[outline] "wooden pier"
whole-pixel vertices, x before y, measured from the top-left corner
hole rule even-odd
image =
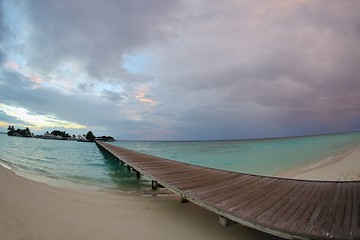
[[[219,215],[219,222],[226,226],[234,223],[238,223],[277,236],[288,239],[360,239],[360,181],[345,182],[335,181],[312,181],[288,179],[253,175],[214,169],[179,162],[133,151],[102,142],[96,141],[97,145],[105,149],[131,168],[136,172],[138,177],[142,174],[148,176],[152,181],[153,188],[161,185],[180,195],[183,202],[190,201]]]

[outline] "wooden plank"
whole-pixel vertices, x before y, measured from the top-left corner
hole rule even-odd
[[[185,186],[198,185],[205,181],[206,183],[206,181],[214,179],[215,176],[211,176],[211,171],[209,170],[201,170],[203,171],[198,171],[194,174],[188,174],[188,177],[181,175],[180,176],[175,174],[172,176],[168,176],[166,179],[162,176],[158,178],[166,181],[170,184],[178,189],[184,189]],[[223,173],[224,176],[227,173]]]
[[[333,183],[327,182],[325,187],[322,191],[322,196],[316,204],[319,205],[319,209],[321,206],[321,210],[318,217],[314,223],[312,223],[312,227],[310,231],[310,234],[314,236],[321,236],[326,237],[331,234],[330,233],[331,229],[325,229],[325,224],[328,218],[334,203],[333,198],[335,194],[336,190],[336,183]],[[306,223],[306,225],[299,225],[297,229],[294,229],[300,232],[304,231],[301,229],[304,228],[310,223]]]
[[[157,168],[154,170],[154,168],[150,168],[142,166],[139,166],[138,168],[144,171],[149,172],[149,174],[158,176],[159,177],[168,175],[172,175],[176,171],[177,174],[186,173],[190,172],[189,171],[188,169],[184,168],[179,169],[178,167],[177,167]]]
[[[152,175],[165,181],[170,181],[173,183],[195,179],[199,177],[199,176],[208,175],[207,173],[210,171],[203,169],[196,169],[198,170],[186,171],[176,172],[164,174],[158,173],[152,173]]]
[[[244,204],[244,202],[248,201],[249,198],[256,199],[256,190],[258,186],[259,188],[261,184],[265,184],[266,182],[271,180],[265,179],[262,181],[253,182],[249,188],[240,189],[240,188],[235,191],[231,192],[231,197],[227,197],[227,199],[220,202],[220,201],[214,204],[214,206],[222,209],[230,213],[232,212],[234,207],[238,206],[241,207],[240,204]]]
[[[359,202],[360,196],[360,189],[359,184],[355,183],[353,183],[351,184],[352,188],[352,215],[351,220],[352,218],[351,224],[350,237],[354,239],[359,238],[360,238],[360,200]]]
[[[205,186],[213,186],[217,183],[224,180],[234,178],[234,175],[230,175],[229,173],[224,173],[222,174],[216,174],[215,176],[211,175],[207,175],[206,177],[202,177],[198,179],[195,181],[184,183],[182,183],[179,187],[179,189],[181,189],[187,194],[192,191],[199,191],[197,190]]]
[[[337,203],[337,207],[335,211],[335,214],[332,226],[332,236],[335,238],[340,238],[341,236],[342,229],[344,217],[344,215],[346,211],[346,200],[345,202],[346,194],[346,189],[342,183],[340,186],[339,184],[340,190],[339,197]]]
[[[221,190],[215,190],[211,192],[206,193],[201,195],[201,200],[205,202],[206,203],[211,204],[216,203],[215,199],[216,201],[217,196],[222,196],[227,193],[237,189],[241,186],[248,183],[249,182],[254,179],[252,176],[245,175],[240,177],[226,188],[222,188]]]
[[[312,193],[307,197],[303,199],[303,203],[298,210],[299,214],[298,216],[295,215],[288,220],[294,223],[293,225],[288,227],[288,231],[293,232],[310,233],[313,227],[314,227],[314,223],[318,220],[320,214],[324,207],[324,201],[328,196],[324,194],[324,190],[328,187],[328,183],[315,183],[316,185]]]
[[[266,194],[266,191],[271,191],[274,186],[275,186],[274,183],[278,182],[278,180],[273,178],[264,178],[264,182],[260,183],[255,187],[252,188],[251,191],[247,192],[247,194],[235,199],[232,201],[228,203],[228,207],[226,208],[224,207],[225,210],[234,214],[238,214],[241,213],[241,216],[245,218],[249,216],[253,212],[256,207],[255,203],[260,202],[263,198],[267,198]]]
[[[181,164],[177,162],[172,162],[168,163],[158,159],[158,160],[147,161],[139,162],[141,161],[136,162],[132,162],[135,164],[140,167],[146,168],[150,170],[151,169],[156,169],[160,167],[171,169],[178,168],[183,169],[194,170],[200,167],[196,166],[190,166]]]
[[[267,220],[267,224],[272,225],[278,227],[282,225],[283,221],[282,217],[286,214],[287,211],[290,211],[291,206],[296,203],[297,196],[305,190],[307,190],[304,186],[304,182],[299,182],[296,186],[283,197],[276,202],[270,209],[269,207],[268,213],[271,213],[271,217]]]
[[[274,187],[278,181],[277,179],[267,178],[265,182],[257,187],[250,191],[246,194],[237,198],[234,198],[225,205],[224,204],[223,209],[231,214],[239,216],[249,221],[254,221],[255,219],[254,217],[250,217],[258,210],[258,205],[254,204],[254,202],[262,202],[265,197],[267,201],[272,197],[265,195],[266,191],[274,190],[273,186]]]
[[[226,188],[231,184],[238,179],[240,175],[236,173],[230,174],[230,173],[226,175],[227,176],[217,178],[217,179],[216,183],[211,184],[204,186],[199,187],[189,190],[183,191],[188,195],[193,195],[197,196],[205,194],[211,192],[219,190]]]
[[[345,191],[344,202],[344,207],[343,216],[341,220],[341,229],[339,233],[339,236],[344,236],[349,235],[346,237],[350,237],[352,216],[353,207],[352,204],[352,186],[349,184],[343,184],[343,187]]]
[[[335,184],[334,186],[335,190],[334,194],[332,197],[332,201],[330,201],[328,206],[329,210],[327,215],[323,226],[322,227],[322,233],[319,235],[333,238],[333,236],[332,227],[336,216],[336,212],[340,195],[341,191],[341,187],[339,184]]]
[[[276,196],[282,192],[283,190],[284,192],[284,187],[287,185],[285,181],[274,179],[277,180],[273,182],[271,187],[267,188],[261,193],[262,197],[257,199],[257,201],[254,201],[253,205],[248,206],[252,208],[252,212],[249,217],[252,219],[256,219],[259,215],[263,214],[265,210],[270,206],[268,206],[273,200],[274,202],[274,196]],[[243,214],[244,210],[240,209],[237,211],[235,210],[237,214]]]
[[[305,193],[302,198],[299,198],[299,202],[301,202],[300,206],[286,222],[282,227],[286,231],[290,233],[296,233],[305,236],[310,236],[310,231],[312,227],[308,225],[309,221],[316,220],[320,211],[321,211],[322,207],[317,203],[322,196],[320,191],[324,188],[322,183],[314,182],[312,187],[309,192]]]
[[[290,182],[293,184],[285,184],[282,189],[265,203],[264,204],[260,209],[260,214],[256,217],[256,221],[260,223],[269,226],[268,222],[271,221],[272,217],[275,212],[274,210],[276,210],[279,206],[279,202],[283,199],[295,189],[300,185],[300,182]]]
[[[307,184],[303,182],[299,187],[299,190],[294,190],[294,196],[289,195],[287,199],[286,204],[282,209],[282,212],[273,224],[277,227],[285,230],[290,232],[290,227],[296,224],[296,222],[304,212],[298,210],[303,209],[301,208],[309,209],[307,205],[308,201],[307,200],[308,196],[313,197],[317,189],[317,184]]]
[[[225,190],[220,194],[213,194],[210,198],[206,198],[206,200],[211,202],[213,206],[217,208],[221,208],[226,205],[234,199],[243,197],[241,196],[246,196],[252,187],[253,187],[258,183],[259,183],[260,179],[252,177],[251,177],[246,181],[242,181],[232,187]],[[246,184],[243,183],[246,182]]]
[[[251,219],[255,221],[258,216],[263,213],[264,208],[267,204],[273,200],[274,196],[278,194],[279,192],[283,191],[283,187],[285,186],[285,182],[283,181],[279,181],[278,179],[274,179],[274,181],[270,183],[271,186],[264,188],[266,189],[260,190],[259,196],[251,203],[247,204],[243,206],[243,204],[239,204],[236,208],[233,209],[234,214],[240,215],[247,219]],[[249,212],[247,208],[251,209]]]

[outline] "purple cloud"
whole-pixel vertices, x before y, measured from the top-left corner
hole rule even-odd
[[[360,92],[360,84],[358,71],[360,59],[360,3],[353,1],[255,1],[157,1],[80,1],[31,1],[2,4],[3,8],[0,39],[3,59],[1,101],[17,104],[35,112],[53,113],[64,119],[81,123],[103,132],[119,129],[119,137],[135,139],[216,139],[265,137],[308,134],[360,129],[360,105],[357,100]],[[9,31],[12,19],[18,19],[15,27],[23,30],[23,35]],[[7,61],[15,61],[20,67],[17,71],[4,67]],[[42,81],[34,88],[34,76]]]

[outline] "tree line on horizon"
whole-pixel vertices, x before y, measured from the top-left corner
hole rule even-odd
[[[24,129],[15,129],[15,127],[13,126],[9,126],[8,129],[7,135],[12,136],[17,136],[28,137],[32,137],[32,133],[31,133],[29,128],[27,127]]]
[[[27,127],[24,129],[17,129],[16,130],[14,126],[9,126],[8,129],[7,135],[10,136],[31,137],[44,137],[43,135],[35,136],[34,136],[33,132],[32,134],[29,128]],[[55,130],[53,130],[50,134],[49,131],[45,131],[48,136],[55,136],[65,140],[71,139],[75,139],[76,141],[76,137],[75,135],[71,135],[65,131]],[[114,138],[110,136],[106,136],[96,137],[93,133],[92,131],[88,131],[87,134],[83,134],[82,137],[88,141],[93,141],[96,139],[104,141],[114,141]],[[81,137],[80,134],[79,137]]]

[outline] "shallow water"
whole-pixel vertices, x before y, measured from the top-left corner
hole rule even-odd
[[[356,146],[360,145],[360,132],[354,132],[350,133],[336,134],[307,137],[285,138],[272,139],[254,140],[218,141],[178,142],[127,141],[118,141],[113,144],[134,150],[171,159],[194,164],[204,166],[233,171],[265,175],[275,175],[278,173],[291,170],[295,168],[304,167],[319,161],[326,159],[350,149]]]
[[[142,141],[118,141],[111,144],[179,161],[210,167],[234,171],[266,175],[275,175],[276,173],[306,166],[340,153],[360,144],[360,132],[347,133],[309,137],[256,140],[228,141],[174,142]],[[126,166],[122,166],[115,158],[106,152],[101,150],[93,143],[13,137],[0,134],[0,159],[16,169],[53,178],[105,188],[116,189],[125,192],[136,192],[143,191],[151,187],[149,179],[142,177],[138,180],[133,172],[127,172]]]

